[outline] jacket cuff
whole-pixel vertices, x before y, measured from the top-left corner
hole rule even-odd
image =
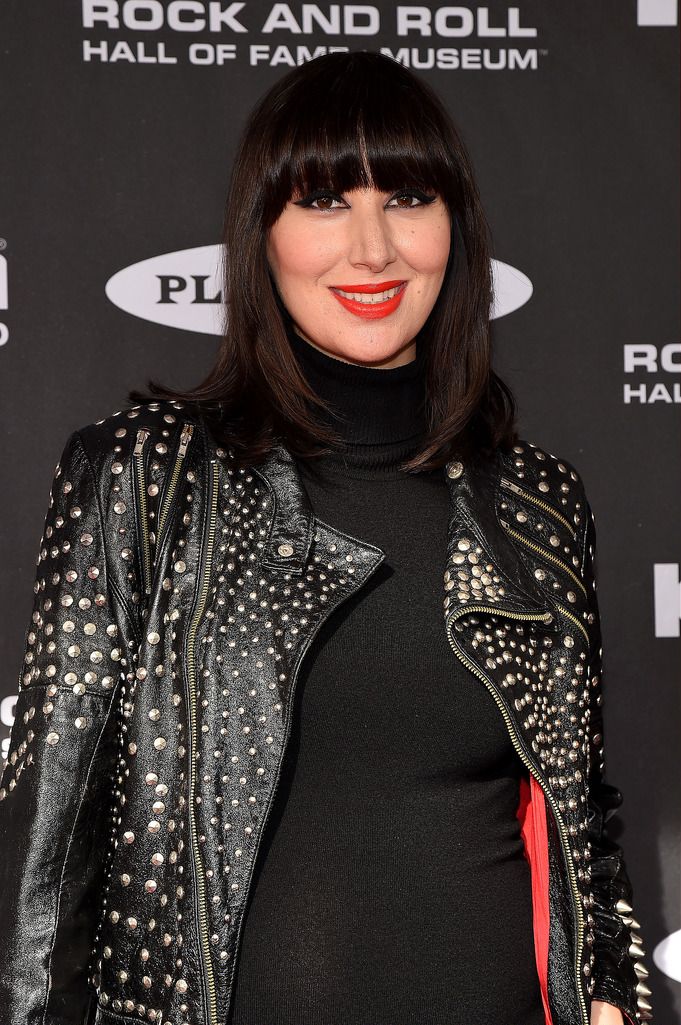
[[[637,1016],[632,1017],[630,1012],[626,1010],[624,1006],[618,1002],[618,998],[605,992],[599,991],[597,988],[592,995],[592,1001],[602,1001],[615,1007],[621,1012],[624,1021],[624,1025],[639,1025],[639,1020]]]
[[[618,1008],[625,1017],[625,1025],[638,1025],[642,1021],[638,1011],[636,990],[619,976],[620,974],[609,973],[603,968],[600,973],[594,972],[594,984],[591,996],[591,1001],[598,1000],[611,1004]]]

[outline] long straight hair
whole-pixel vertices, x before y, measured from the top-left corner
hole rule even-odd
[[[230,448],[238,465],[258,464],[278,439],[296,456],[305,457],[333,450],[342,441],[326,422],[315,417],[314,408],[330,409],[309,387],[286,335],[292,321],[278,293],[266,255],[267,235],[291,198],[320,188],[340,193],[372,187],[387,193],[410,186],[439,194],[449,212],[452,227],[449,257],[440,293],[416,341],[427,347],[425,409],[428,428],[418,452],[402,468],[407,472],[434,470],[456,455],[466,458],[492,454],[497,447],[507,450],[517,441],[515,400],[509,388],[492,370],[490,327],[492,296],[490,233],[465,144],[442,102],[426,83],[391,58],[373,51],[327,54],[296,67],[275,83],[253,108],[242,133],[230,177],[222,237],[224,325],[217,358],[206,378],[191,390],[178,392],[149,379],[149,394],[136,390],[128,394],[133,403],[169,399],[200,407],[219,444]]]

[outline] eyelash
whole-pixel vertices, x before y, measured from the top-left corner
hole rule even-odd
[[[341,199],[339,195],[329,190],[316,190],[304,198],[296,201],[295,204],[304,208],[309,208],[316,209],[323,213],[329,213],[338,208],[333,208],[324,210],[317,207],[312,207],[312,205],[318,198],[324,198]],[[416,206],[408,207],[398,207],[404,210],[413,209],[417,209],[422,206],[427,206],[435,200],[436,196],[429,196],[417,189],[407,189],[399,192],[394,195],[391,200],[407,196],[411,196],[416,198],[420,201]]]

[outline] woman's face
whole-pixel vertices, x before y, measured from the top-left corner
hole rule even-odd
[[[358,189],[340,195],[326,190],[289,202],[269,233],[266,254],[280,296],[301,336],[329,355],[350,362],[388,369],[414,360],[416,348],[414,340],[434,306],[442,284],[450,250],[450,217],[443,200],[411,188],[388,194],[374,189]]]

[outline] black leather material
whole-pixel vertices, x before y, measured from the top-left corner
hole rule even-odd
[[[593,997],[626,1008],[630,1015],[634,1007],[631,996],[639,981],[634,969],[635,959],[629,953],[629,947],[638,935],[628,924],[632,914],[613,915],[612,911],[620,900],[632,908],[633,894],[621,847],[609,837],[606,825],[622,804],[623,795],[617,787],[605,782],[604,775],[602,692],[602,644],[595,575],[596,543],[595,518],[587,500],[587,514],[582,574],[589,590],[590,608],[588,623],[590,650],[589,676],[590,682],[590,718],[588,832],[593,900],[591,911],[594,919],[595,986]],[[643,1007],[650,1003],[643,997]]]
[[[70,435],[55,473],[37,566],[34,606],[26,637],[15,723],[0,788],[0,894],[3,928],[0,938],[0,1003],[6,1025],[72,1025],[140,1021],[177,1025],[217,1025],[226,1019],[253,866],[287,743],[298,669],[313,638],[332,610],[360,589],[386,557],[380,549],[315,518],[294,461],[282,444],[251,471],[235,470],[230,451],[219,448],[197,412],[178,403],[160,402],[115,414]],[[593,997],[616,1004],[634,1021],[650,1019],[642,958],[633,929],[631,889],[621,850],[608,836],[606,821],[621,803],[621,793],[603,780],[600,637],[594,573],[594,524],[581,479],[571,464],[524,441],[487,464],[446,466],[451,503],[447,550],[443,554],[443,613],[452,651],[493,694],[519,754],[547,796],[550,919],[548,985],[553,1025],[587,1024]]]

